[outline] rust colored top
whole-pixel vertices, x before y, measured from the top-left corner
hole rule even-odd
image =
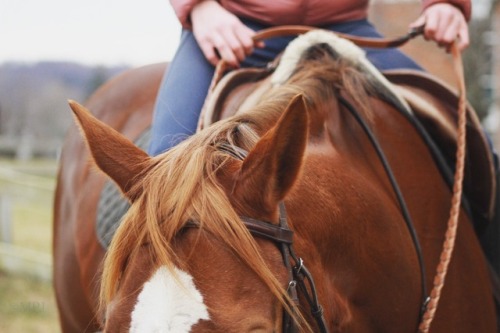
[[[265,24],[274,25],[299,24],[303,25],[318,26],[334,23],[357,20],[366,18],[368,9],[369,0],[217,0],[223,7],[235,15],[248,18]],[[170,0],[172,6],[183,27],[190,29],[191,27],[189,18],[192,8],[198,3],[205,0]],[[422,3],[424,9],[436,3],[450,3],[459,8],[464,14],[467,20],[470,20],[471,10],[471,0],[423,0]]]

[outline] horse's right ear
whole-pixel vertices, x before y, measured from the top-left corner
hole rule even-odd
[[[69,101],[70,106],[84,135],[86,143],[97,166],[106,174],[114,180],[124,194],[130,201],[134,201],[140,194],[137,188],[134,187],[135,183],[144,172],[151,164],[151,158],[144,151],[139,148],[117,131],[97,119],[83,106],[73,101]]]
[[[308,112],[303,95],[296,95],[292,100],[278,121],[257,143],[243,163],[235,190],[249,206],[256,208],[262,211],[271,212],[286,195],[295,183],[300,173],[308,136]]]

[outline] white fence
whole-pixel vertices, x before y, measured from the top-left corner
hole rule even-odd
[[[51,281],[52,277],[52,260],[51,255],[29,249],[16,246],[8,243],[0,242],[0,268],[5,271],[12,273],[27,275],[45,281]]]
[[[49,281],[52,279],[52,258],[50,254],[19,246],[13,244],[14,239],[13,234],[13,200],[9,193],[0,193],[0,269],[6,272],[25,275],[42,280]],[[53,189],[53,181],[49,181],[45,178],[17,171],[8,167],[0,166],[0,180],[23,189],[35,189],[47,192],[50,196]]]
[[[9,198],[0,194],[0,242],[11,243],[12,241],[12,223],[11,218],[12,214],[11,203]]]

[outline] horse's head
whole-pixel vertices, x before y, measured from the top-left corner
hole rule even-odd
[[[241,221],[242,216],[278,224],[278,205],[291,189],[300,172],[308,131],[308,116],[303,97],[298,95],[290,102],[285,111],[263,113],[262,117],[241,116],[206,129],[163,155],[152,158],[115,131],[97,120],[87,110],[75,103],[71,104],[97,166],[116,182],[132,205],[114,237],[105,262],[101,294],[105,312],[106,332],[124,331],[130,327],[130,332],[277,332],[281,330],[283,310],[291,304],[285,291],[290,280],[279,247],[271,241],[252,237]],[[248,151],[248,156],[242,157],[239,149],[231,151],[235,146]]]

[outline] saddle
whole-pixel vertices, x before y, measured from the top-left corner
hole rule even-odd
[[[451,88],[428,73],[412,70],[393,70],[382,73],[391,82],[396,93],[404,98],[413,112],[411,121],[419,132],[429,147],[444,178],[451,188],[453,184],[453,177],[457,137],[457,110],[458,98]],[[471,216],[477,231],[481,231],[493,218],[496,188],[495,171],[490,145],[474,110],[469,104],[467,108],[467,152],[464,182],[464,190],[465,196],[464,205]],[[203,109],[199,124],[199,130],[218,120],[226,118],[235,114],[237,110],[243,111],[255,103],[271,86],[270,78],[276,63],[266,68],[256,68],[240,69],[229,72],[213,87]]]
[[[448,165],[455,166],[455,160],[457,129],[457,104],[458,98],[451,88],[428,73],[408,70],[386,71],[385,76],[395,85],[395,89],[405,98],[419,121],[438,147]],[[496,193],[496,174],[491,145],[473,108],[468,104],[467,109],[467,150],[464,180],[464,191],[476,228],[481,230],[493,219]]]

